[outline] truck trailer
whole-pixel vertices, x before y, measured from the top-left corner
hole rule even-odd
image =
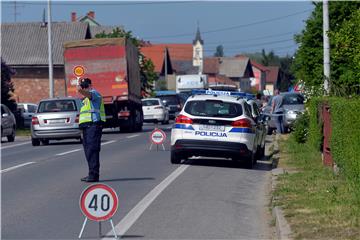
[[[83,78],[90,78],[93,86],[103,97],[106,115],[106,122],[104,127],[111,128],[120,127],[120,131],[124,132],[141,131],[143,124],[143,115],[141,99],[141,86],[138,50],[130,41],[123,38],[104,38],[100,39],[95,39],[66,42],[64,45],[64,55],[65,73],[67,88],[67,95],[71,96],[82,97],[76,91],[77,79],[73,72],[76,66],[82,66],[85,71]]]

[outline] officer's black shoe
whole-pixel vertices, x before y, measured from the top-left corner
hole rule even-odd
[[[87,176],[82,178],[81,177],[81,181],[88,182],[98,182],[99,180],[99,178],[97,177],[93,177]]]

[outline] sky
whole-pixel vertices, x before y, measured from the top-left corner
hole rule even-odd
[[[192,43],[198,26],[204,43],[204,56],[210,56],[214,54],[217,45],[223,45],[225,56],[233,56],[237,54],[260,52],[263,48],[267,52],[272,50],[278,55],[283,56],[287,54],[292,55],[296,50],[297,45],[294,41],[294,34],[300,33],[305,26],[305,21],[310,15],[314,7],[310,1],[140,1],[61,1],[51,0],[52,22],[59,22],[70,21],[72,12],[76,12],[78,17],[83,16],[90,11],[95,11],[95,20],[102,25],[115,26],[122,26],[128,31],[132,31],[133,35],[152,43]],[[1,1],[1,22],[7,22],[19,22],[42,22],[44,8],[47,11],[47,1]]]

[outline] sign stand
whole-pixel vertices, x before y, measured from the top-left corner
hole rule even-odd
[[[79,234],[78,238],[81,239],[82,235],[86,225],[88,218],[86,217],[83,223],[82,228]],[[111,225],[114,235],[114,238],[117,239],[118,239],[115,229],[112,219],[112,217],[109,221]],[[101,238],[102,237],[101,222],[99,222],[99,238]]]
[[[156,150],[159,151],[159,145],[162,145],[163,151],[165,151],[165,147],[164,144],[163,144],[166,138],[166,134],[163,130],[156,128],[151,132],[150,136],[151,144],[149,149],[151,152],[153,144],[157,145],[156,146]]]
[[[102,229],[101,222],[104,221],[109,220],[114,234],[114,238],[118,239],[112,219],[113,215],[116,213],[118,206],[118,198],[116,192],[110,187],[104,184],[94,184],[85,189],[81,195],[80,200],[80,208],[84,215],[85,215],[85,219],[78,237],[79,239],[82,237],[85,227],[87,223],[88,219],[90,220],[99,222],[99,237],[102,238]]]

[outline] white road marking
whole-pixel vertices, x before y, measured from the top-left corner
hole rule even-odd
[[[69,151],[56,154],[56,156],[61,156],[71,153],[83,150],[81,149],[73,149],[75,150],[71,150]],[[101,144],[102,146],[105,145],[116,142],[116,140],[110,140],[112,141],[105,142]]]
[[[164,190],[179,176],[190,166],[188,165],[182,165],[179,167],[174,171],[165,179],[145,196],[115,227],[115,230],[117,234],[121,236],[125,234],[129,229],[150,205],[161,193]],[[112,230],[108,232],[106,236],[110,236],[114,233],[113,232]],[[106,239],[108,237],[106,237],[102,239]]]
[[[1,150],[4,149],[10,148],[23,145],[31,143],[29,142],[24,142],[22,143],[16,144],[8,146],[1,147]]]
[[[134,134],[136,135],[132,135],[125,137],[129,139],[132,138],[140,136],[140,134]]]
[[[112,140],[101,144],[102,146],[105,145],[110,144],[116,142],[116,140]]]
[[[75,150],[71,150],[66,152],[56,154],[56,156],[60,156],[75,152],[82,150],[80,149],[73,149]]]
[[[28,162],[23,164],[22,164],[11,167],[0,171],[0,173],[3,173],[8,172],[15,169],[28,165],[36,163],[34,162]]]

